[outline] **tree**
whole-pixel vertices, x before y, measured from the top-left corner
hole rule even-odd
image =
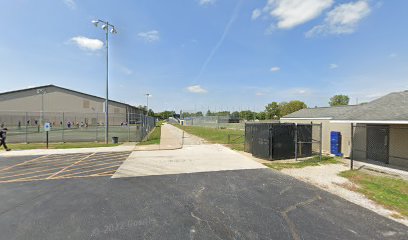
[[[341,95],[334,95],[334,96],[330,98],[330,103],[329,101],[330,106],[340,106],[347,105],[349,104],[349,100],[350,100],[348,96],[347,95],[343,95],[339,94]]]
[[[246,111],[242,111],[238,114],[240,115],[240,119],[249,120],[253,120],[256,113],[249,110],[244,110]]]
[[[266,118],[266,112],[260,112],[256,114],[256,118],[259,120],[265,120]]]
[[[280,111],[281,117],[297,111],[308,107],[307,106],[304,102],[298,100],[294,100],[287,103],[283,102],[279,104],[280,106]]]
[[[240,119],[240,113],[237,111],[235,111],[231,113],[230,117],[233,119]]]
[[[272,102],[265,107],[266,119],[276,119],[280,117],[280,107],[278,103],[276,102]]]
[[[151,109],[149,109],[148,114],[148,116],[153,116],[151,117],[155,116],[155,114],[153,110]]]

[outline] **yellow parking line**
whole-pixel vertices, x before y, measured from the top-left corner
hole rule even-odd
[[[83,161],[84,162],[96,162],[105,160],[109,160],[114,161],[123,159],[125,157],[122,157],[118,158],[120,157],[114,158],[111,157],[107,158],[94,158],[95,156],[92,158],[90,158]]]
[[[38,165],[40,166],[31,167],[20,169],[12,169],[11,171],[5,172],[4,173],[4,174],[11,173],[17,173],[27,171],[36,172],[32,170],[41,169],[50,169],[50,167],[60,168],[65,166],[71,163],[72,161],[70,162],[66,162],[58,164],[49,164],[52,166],[44,166]],[[0,173],[0,176],[2,176],[2,173]]]
[[[62,175],[59,177],[53,177],[53,179],[61,178],[66,177],[74,176],[76,175],[85,173],[90,172],[106,169],[115,167],[119,167],[121,164],[117,165],[114,165],[107,167],[95,169],[90,170],[76,173],[66,175]]]
[[[73,166],[78,163],[85,159],[90,157],[96,154],[97,153],[93,153],[89,155],[87,155],[87,156],[72,164],[64,168],[48,177],[46,178],[49,179],[57,175],[62,172],[66,169],[72,166]]]
[[[17,166],[30,162],[35,161],[42,158],[46,157],[48,155],[43,155],[45,156],[42,156],[29,160],[26,161],[18,164],[14,165],[1,169],[0,168],[0,172],[6,170],[10,169]]]
[[[100,173],[89,175],[90,176],[111,176],[117,171],[115,170],[112,170],[108,171]]]
[[[21,176],[28,175],[35,173],[39,173],[44,172],[56,170],[60,169],[69,164],[69,163],[57,167],[49,168],[46,167],[40,170],[25,172],[20,173],[13,175],[0,175],[0,179],[4,179],[5,178]],[[6,172],[12,174],[16,172],[14,172]],[[32,170],[30,169],[23,169],[26,170]],[[53,173],[48,173],[51,174]]]
[[[123,163],[124,160],[118,161],[120,160],[105,160],[107,161],[102,161],[88,162],[84,164],[79,164],[75,165],[70,168],[68,168],[63,172],[68,172],[73,170],[84,169],[92,167],[104,165],[109,164],[114,164],[119,163],[117,162]]]

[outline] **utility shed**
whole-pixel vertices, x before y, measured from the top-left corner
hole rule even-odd
[[[302,109],[298,111],[291,114],[285,116],[280,119],[281,123],[286,123],[309,124],[311,123],[316,124],[322,124],[322,149],[323,153],[329,154],[331,152],[330,145],[330,140],[331,132],[340,132],[342,137],[341,142],[342,140],[341,153],[346,157],[350,157],[350,145],[351,125],[346,123],[332,123],[331,120],[336,119],[352,109],[357,106],[338,106],[336,107],[323,107]]]
[[[333,124],[348,124],[353,127],[353,159],[360,160],[376,161],[381,163],[388,164],[408,169],[408,91],[391,93],[366,104],[359,105],[351,110],[331,121]]]

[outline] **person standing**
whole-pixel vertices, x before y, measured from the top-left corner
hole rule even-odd
[[[2,128],[0,131],[0,147],[3,146],[6,151],[10,151],[11,149],[8,148],[6,144],[6,140],[7,130],[9,129],[5,128]]]

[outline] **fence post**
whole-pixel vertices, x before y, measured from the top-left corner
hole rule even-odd
[[[25,141],[28,145],[28,114],[26,111],[25,116],[25,126],[26,124],[25,131]]]
[[[298,131],[297,127],[297,123],[295,123],[295,138],[294,136],[295,140],[294,138],[295,146],[295,161],[297,161],[298,155],[298,134],[297,130]]]
[[[350,144],[350,170],[353,170],[353,141],[354,127],[353,125],[355,124],[351,123],[351,129]]]
[[[98,142],[98,131],[99,119],[98,112],[94,113],[96,114],[96,120],[95,133],[96,131],[95,138],[95,142]]]
[[[129,119],[130,121],[130,114],[128,111],[127,116],[127,125],[126,123],[128,130],[128,142],[130,142],[130,126],[129,121],[130,123]]]
[[[64,136],[65,122],[65,114],[66,113],[62,112],[62,127],[61,125],[62,129],[62,142],[65,143]]]
[[[323,133],[322,128],[323,124],[321,121],[320,126],[320,150],[319,148],[320,153],[319,151],[320,157],[320,161],[322,161],[322,150],[323,138],[322,140],[323,136]],[[313,129],[313,124],[312,127]]]

